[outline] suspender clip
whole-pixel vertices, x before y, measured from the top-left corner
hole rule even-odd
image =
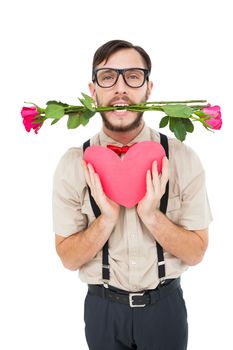
[[[108,288],[107,289],[109,288],[108,283],[108,281],[104,280],[103,279],[103,284],[104,288]]]

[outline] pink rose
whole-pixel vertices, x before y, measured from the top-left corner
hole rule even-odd
[[[21,111],[21,114],[23,118],[23,123],[25,127],[26,131],[30,132],[31,129],[35,129],[34,130],[37,135],[39,129],[43,123],[44,122],[34,123],[32,122],[36,119],[35,117],[39,115],[39,113],[36,108],[37,107],[23,107]]]
[[[212,116],[214,118],[207,119],[206,122],[207,124],[211,125],[213,129],[218,130],[221,128],[222,124],[221,113],[220,106],[210,106],[202,109],[203,112],[208,115]]]

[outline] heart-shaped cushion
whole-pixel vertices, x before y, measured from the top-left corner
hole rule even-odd
[[[91,146],[86,149],[84,153],[84,160],[92,165],[96,173],[99,175],[105,194],[115,202],[128,208],[135,206],[144,196],[146,192],[146,173],[149,168],[152,172],[152,164],[155,159],[157,162],[158,173],[160,174],[162,167],[162,160],[165,155],[165,151],[161,144],[154,141],[144,141],[131,146],[122,160],[114,151],[102,146]]]

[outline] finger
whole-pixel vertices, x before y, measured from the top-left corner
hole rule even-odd
[[[168,181],[169,177],[169,161],[167,157],[164,157],[162,163],[162,168],[161,183],[161,187],[164,192],[165,192],[166,185]]]
[[[150,169],[148,169],[146,175],[146,188],[147,194],[152,192],[153,190],[153,185],[151,176],[151,172]]]
[[[153,175],[156,174],[158,175],[158,172],[157,161],[153,161],[152,166]]]
[[[93,168],[91,164],[89,162],[88,164],[88,168],[90,176],[91,185],[94,186],[95,181],[94,180],[94,173],[95,173]]]
[[[103,194],[103,190],[102,186],[101,181],[98,174],[96,173],[94,173],[94,180],[95,188],[99,195],[102,195]]]
[[[160,184],[160,176],[158,174],[157,161],[153,161],[152,166],[152,176],[153,174],[152,179],[154,188],[157,188],[155,189],[159,188]]]
[[[82,161],[81,163],[83,167],[84,171],[84,175],[87,183],[90,188],[91,186],[91,181],[89,171],[87,167],[87,165],[85,161]]]

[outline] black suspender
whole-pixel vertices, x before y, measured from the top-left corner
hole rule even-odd
[[[163,248],[161,246],[157,241],[156,243],[158,260],[158,275],[160,280],[162,280],[165,276],[165,264]],[[165,214],[166,214],[167,206],[168,202],[169,186],[169,182],[167,182],[165,192],[160,201],[160,211]],[[167,136],[163,134],[160,133],[160,142],[163,147],[165,150],[165,151],[167,158],[169,158],[168,141]]]
[[[110,280],[110,270],[109,261],[108,246],[108,242],[107,240],[104,246],[103,245],[102,256],[102,278],[105,282],[106,281]],[[100,210],[94,199],[91,194],[91,191],[89,186],[87,186],[92,209],[96,218],[101,214]],[[83,152],[84,152],[86,148],[90,146],[90,139],[83,144]]]
[[[109,281],[110,277],[110,269],[108,255],[109,257],[108,250],[108,240],[103,247],[102,258],[102,277],[103,281]],[[164,279],[166,273],[165,270],[165,264],[163,248],[161,246],[157,241],[156,243],[157,252],[158,260],[158,276],[161,281]],[[165,214],[167,209],[169,189],[169,181],[166,186],[166,189],[164,194],[160,202],[160,211]],[[91,190],[90,190],[89,186],[87,186],[91,204],[95,217],[97,218],[101,213],[99,208],[91,194]],[[167,158],[169,158],[168,141],[167,136],[163,134],[160,133],[160,142],[163,147],[165,150]],[[86,148],[90,146],[90,139],[83,144],[83,152],[84,152]]]
[[[90,202],[91,202],[91,206],[95,215],[96,219],[99,215],[100,216],[101,213],[99,208],[91,194],[91,191],[89,186],[87,186],[89,194]],[[86,141],[83,145],[83,153],[86,149],[86,148],[90,146],[90,140]]]

